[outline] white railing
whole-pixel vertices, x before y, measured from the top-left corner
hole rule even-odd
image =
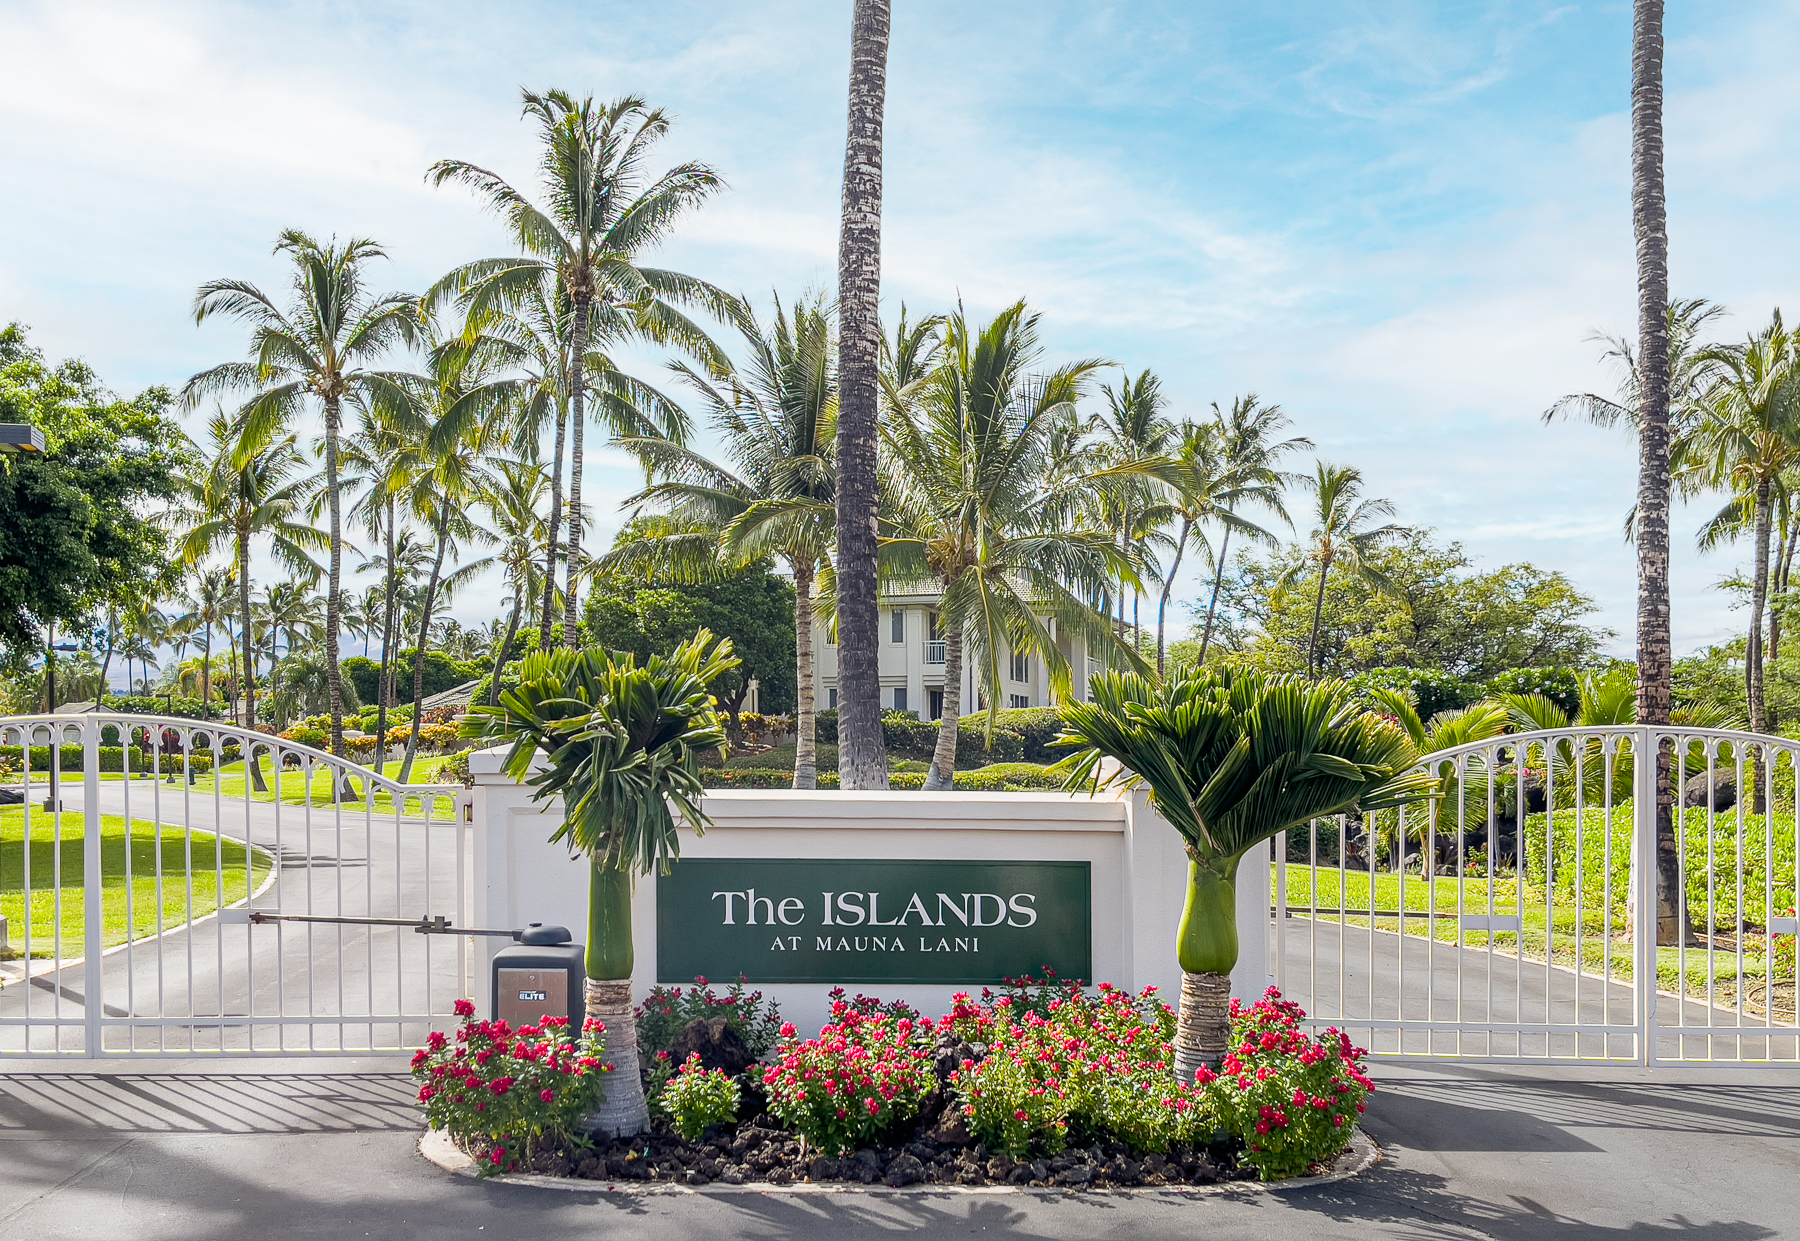
[[[1512,735],[1433,754],[1425,766],[1442,780],[1443,798],[1395,811],[1322,820],[1276,839],[1272,974],[1318,1023],[1344,1027],[1379,1054],[1526,1060],[1800,1063],[1800,1027],[1795,1012],[1796,852],[1800,842],[1799,744],[1779,738],[1705,728],[1617,726]]]
[[[924,645],[924,664],[929,665],[944,665],[947,661],[947,643],[942,640],[927,641]]]
[[[0,745],[19,746],[23,805],[0,807],[0,871],[0,892],[13,894],[6,957],[0,961],[0,1054],[167,1054],[365,1052],[415,1047],[469,990],[467,937],[415,932],[427,917],[465,927],[469,796],[461,786],[400,784],[354,763],[233,724],[119,713],[0,718]]]

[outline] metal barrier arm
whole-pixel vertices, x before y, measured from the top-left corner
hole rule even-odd
[[[282,914],[251,911],[242,916],[242,922],[252,925],[285,922],[411,927],[416,933],[507,937],[517,941],[526,933],[523,929],[501,929],[459,928],[452,925],[448,918],[442,915],[418,919]]]

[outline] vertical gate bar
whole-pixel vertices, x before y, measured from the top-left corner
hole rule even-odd
[[[1455,883],[1456,953],[1456,988],[1453,1018],[1459,1028],[1454,1039],[1455,1055],[1462,1056],[1464,1052],[1463,1036],[1460,1027],[1464,1019],[1464,946],[1463,917],[1466,911],[1467,862],[1466,857],[1466,817],[1468,758],[1467,754],[1457,757],[1455,769],[1457,794]]]
[[[61,757],[62,735],[53,717],[49,735],[49,770],[51,787],[58,795],[47,803],[52,829],[53,930],[52,961],[54,975],[60,984],[62,980],[65,925],[63,905],[64,878],[62,872],[63,834],[63,819],[60,796],[62,781]],[[62,1025],[63,1015],[60,989],[53,1003],[52,1012],[58,1024],[53,1028],[54,1050],[63,1051]]]
[[[1556,752],[1548,741],[1544,748],[1545,780],[1545,816],[1546,836],[1544,849],[1546,938],[1544,964],[1544,1020],[1547,1027],[1553,1020],[1554,967],[1552,963],[1554,950],[1554,887],[1558,870],[1556,775]],[[1550,1057],[1550,1036],[1546,1028],[1544,1052],[1546,1058]],[[1570,740],[1570,753],[1574,753],[1574,744]]]
[[[157,994],[155,1012],[157,1019],[157,1049],[159,1053],[167,1051],[167,1028],[161,1021],[167,1017],[164,933],[164,916],[166,892],[163,858],[162,768],[164,764],[163,740],[164,730],[158,726],[153,732],[151,753],[153,773],[152,814],[157,833],[156,844],[153,857],[153,890],[155,910]]]
[[[459,801],[455,818],[457,827],[455,868],[456,878],[455,906],[458,927],[466,927],[469,922],[469,910],[472,906],[467,893],[467,861],[473,838],[473,791],[457,795],[469,797],[469,808],[463,812]],[[451,999],[472,995],[469,959],[470,937],[459,934],[456,938],[458,979],[457,995]],[[1797,783],[1797,797],[1800,797],[1800,783]]]
[[[1276,857],[1275,868],[1275,969],[1276,986],[1285,996],[1287,989],[1285,974],[1285,935],[1287,916],[1286,866],[1287,834],[1285,830],[1277,834],[1274,843]]]
[[[246,782],[244,792],[243,862],[245,889],[244,905],[249,906],[255,889],[253,834],[253,790],[256,784],[251,772],[260,772],[261,757],[256,741],[259,734],[247,728],[242,746],[246,771]],[[244,1008],[246,1016],[244,1031],[246,1051],[254,1051],[256,1030],[254,1021],[257,990],[255,983],[255,939],[250,926],[246,924],[243,941],[246,979]],[[222,922],[219,934],[223,937],[224,931]]]
[[[1763,937],[1765,986],[1765,1026],[1772,1028],[1775,993],[1774,989],[1772,941],[1773,894],[1772,890],[1774,859],[1772,828],[1776,805],[1774,773],[1775,765],[1788,751],[1773,749],[1768,765],[1769,770],[1764,819],[1765,835],[1763,857],[1765,896],[1762,922],[1765,932]],[[1774,1044],[1771,1037],[1764,1044],[1767,1057],[1773,1060]],[[1740,980],[1740,992],[1744,985]]]
[[[1367,900],[1369,912],[1367,942],[1368,946],[1367,1005],[1365,1015],[1370,1023],[1371,1046],[1373,1047],[1376,1031],[1373,1025],[1376,1017],[1376,993],[1375,984],[1376,974],[1375,945],[1377,872],[1376,868],[1378,812],[1367,812],[1364,817],[1364,826],[1369,874]]]
[[[1575,873],[1573,908],[1574,926],[1575,978],[1573,993],[1574,1056],[1578,1061],[1581,1057],[1582,972],[1585,966],[1583,929],[1584,917],[1584,843],[1586,803],[1585,793],[1587,738],[1577,740],[1573,754],[1574,761],[1573,784],[1575,802],[1574,813],[1574,839]],[[1549,926],[1554,929],[1554,915],[1549,918]]]
[[[1498,809],[1496,787],[1502,777],[1499,746],[1494,746],[1484,753],[1486,796],[1488,858],[1487,901],[1488,931],[1485,967],[1485,1001],[1484,1020],[1490,1023],[1495,1022],[1493,976],[1498,937],[1494,923],[1499,867],[1496,818]],[[1484,1042],[1489,1056],[1494,1055],[1494,1034],[1491,1030]],[[1517,859],[1517,833],[1515,833],[1515,866]]]
[[[271,745],[273,781],[275,792],[272,867],[274,873],[272,882],[277,912],[284,910],[283,892],[285,877],[281,872],[284,858],[283,845],[283,810],[285,803],[284,775],[285,771],[282,747],[278,740]],[[276,1051],[284,1053],[287,1049],[285,1018],[288,1014],[285,989],[286,971],[286,944],[281,932],[286,923],[277,922],[274,927],[274,956],[276,996]]]
[[[1616,816],[1614,778],[1618,748],[1615,738],[1608,738],[1603,744],[1603,802],[1605,821],[1603,853],[1602,946],[1602,1024],[1610,1026],[1612,1022],[1613,968],[1612,958],[1613,884],[1613,842]],[[1609,1033],[1603,1040],[1603,1058],[1612,1059],[1612,1037]]]
[[[1425,829],[1424,848],[1421,854],[1421,876],[1426,886],[1426,948],[1425,967],[1426,989],[1426,1020],[1435,1022],[1436,1018],[1435,1005],[1436,889],[1436,825],[1440,809],[1440,803],[1434,799],[1424,803]],[[1436,1054],[1436,1036],[1428,1031],[1426,1041],[1428,1054]]]
[[[308,861],[305,871],[305,914],[317,913],[314,897],[315,849],[313,832],[312,795],[313,771],[310,755],[302,751],[299,758],[305,855]],[[314,923],[303,923],[306,975],[307,1051],[316,1050],[316,989],[314,964],[316,955]]]
[[[33,957],[32,946],[35,903],[32,877],[33,789],[31,755],[34,739],[33,729],[28,725],[21,730],[22,744],[23,815],[22,886],[24,896],[23,915],[24,967],[29,975]],[[34,988],[27,984],[24,988],[23,1005],[25,1020],[25,1051],[31,1052],[31,1019]],[[53,1025],[53,1037],[58,1037]]]
[[[104,1053],[102,1019],[104,1014],[102,988],[103,958],[103,882],[102,817],[100,805],[99,728],[96,714],[86,713],[82,722],[83,761],[84,959],[85,1045],[87,1057],[97,1057]]]
[[[213,746],[213,849],[215,861],[215,908],[222,905],[225,891],[223,860],[225,833],[222,787],[224,781],[225,735],[216,730],[210,735]],[[221,1020],[216,1035],[220,1042],[219,1050],[223,1050],[225,1031],[222,1022],[226,1012],[224,938],[223,928],[215,921],[213,928],[217,974],[218,1016]],[[246,796],[248,792],[248,772],[245,768]],[[194,918],[194,911],[190,908],[190,927]]]
[[[185,1014],[191,1021],[196,1015],[195,987],[194,983],[195,967],[192,917],[193,905],[193,823],[192,783],[195,777],[193,766],[195,736],[193,728],[183,729],[183,773],[182,796],[184,855],[183,890],[185,898],[183,940],[185,949],[187,1002]],[[190,1024],[188,1032],[188,1052],[194,1051],[194,1027]],[[203,703],[203,710],[210,710],[210,704]]]
[[[1318,819],[1312,819],[1309,825],[1309,868],[1308,872],[1309,914],[1308,945],[1309,960],[1308,973],[1308,997],[1311,1008],[1316,1012],[1318,1003],[1317,960],[1318,910],[1319,902],[1318,849]]]
[[[115,724],[121,743],[122,795],[125,831],[124,868],[125,921],[125,1010],[128,1016],[136,1014],[135,978],[136,942],[135,902],[134,898],[135,878],[133,851],[135,824],[132,790],[134,775],[132,768],[132,737],[129,729],[122,721]],[[128,1023],[125,1027],[127,1052],[136,1052],[136,1027]]]
[[[1638,889],[1634,894],[1636,913],[1634,932],[1634,1016],[1638,1031],[1638,1063],[1648,1067],[1656,1062],[1656,955],[1657,915],[1656,892],[1657,746],[1653,728],[1642,726],[1634,730],[1634,765],[1633,843]]]

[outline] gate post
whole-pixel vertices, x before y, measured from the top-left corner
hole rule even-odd
[[[83,773],[84,975],[84,1052],[93,1058],[102,1054],[103,880],[102,821],[99,778],[100,726],[98,717],[91,712],[83,715]],[[129,826],[128,821],[126,847],[129,852]]]
[[[1638,1063],[1647,1067],[1656,1062],[1655,1029],[1657,1014],[1657,946],[1658,910],[1656,853],[1657,815],[1657,771],[1660,754],[1653,727],[1639,726],[1634,739],[1631,877],[1633,952],[1634,1023],[1638,1026]]]

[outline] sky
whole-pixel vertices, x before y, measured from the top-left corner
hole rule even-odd
[[[883,314],[964,306],[980,318],[1024,296],[1038,310],[1049,362],[1096,356],[1161,375],[1177,418],[1251,392],[1282,406],[1328,461],[1357,465],[1403,521],[1461,542],[1480,568],[1525,560],[1564,572],[1595,598],[1620,654],[1632,645],[1635,562],[1619,531],[1635,489],[1635,446],[1623,433],[1540,420],[1562,393],[1614,389],[1592,332],[1631,333],[1635,315],[1628,130],[1630,3],[1301,0],[1283,5],[895,0],[887,107]],[[824,288],[833,280],[844,135],[850,0],[612,3],[362,0],[358,3],[6,0],[0,27],[0,321],[21,320],[50,357],[82,356],[121,393],[183,379],[244,349],[241,328],[191,319],[194,288],[217,276],[281,285],[271,246],[281,228],[379,239],[391,257],[376,276],[390,288],[420,291],[457,262],[508,252],[499,226],[467,191],[424,184],[430,162],[457,155],[529,184],[534,133],[518,116],[520,87],[643,97],[677,116],[661,156],[714,164],[730,187],[685,224],[655,260],[762,300]],[[1800,243],[1793,226],[1800,0],[1669,6],[1666,117],[1672,292],[1729,306],[1719,334],[1736,340],[1764,324],[1794,283]],[[1673,618],[1678,652],[1728,638],[1742,619],[1715,583],[1735,569],[1742,547],[1700,556],[1691,541],[1709,503],[1677,512]],[[642,476],[619,454],[597,452],[584,479],[605,541]],[[492,579],[460,594],[451,611],[467,623],[492,617],[502,592]],[[1184,570],[1176,597],[1198,595],[1197,575]],[[644,352],[633,361],[652,377],[664,359]]]

